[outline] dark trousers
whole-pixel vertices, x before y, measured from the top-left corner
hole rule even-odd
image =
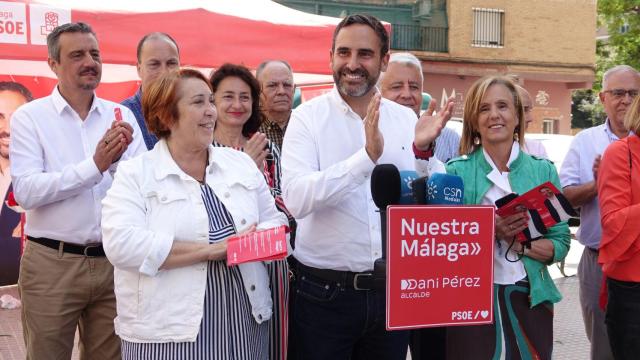
[[[607,278],[608,294],[608,301],[606,311],[605,320],[612,350],[615,359],[638,359],[640,352],[640,283],[636,282],[628,282]]]
[[[411,330],[410,341],[410,351],[412,360],[446,360],[446,327],[435,327],[433,328],[427,328]]]
[[[343,282],[332,282],[323,280],[298,269],[295,282],[295,303],[293,307],[293,328],[289,331],[295,334],[296,347],[296,359],[305,360],[377,359],[406,360],[409,335],[408,331],[385,331],[385,292],[376,290],[356,290],[351,286]]]

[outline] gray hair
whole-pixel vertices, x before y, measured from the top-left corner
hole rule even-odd
[[[276,59],[274,60],[268,60],[264,61],[258,65],[255,76],[260,82],[260,77],[262,73],[267,66],[272,63],[280,63],[284,65],[289,71],[293,76],[293,72],[292,69],[290,65],[287,61],[283,60]]]
[[[420,77],[420,83],[422,84],[424,81],[424,77],[420,60],[414,55],[410,53],[406,52],[399,52],[397,53],[393,53],[390,55],[389,64],[398,63],[407,66],[413,67],[419,71]],[[381,74],[378,81],[378,85],[380,85],[384,76],[384,73]]]
[[[76,23],[69,23],[61,25],[53,29],[53,30],[47,37],[47,41],[48,53],[49,57],[57,62],[60,62],[60,47],[59,40],[60,36],[64,33],[88,33],[93,35],[97,39],[96,34],[88,24],[81,22]]]
[[[634,68],[628,65],[618,65],[613,67],[609,69],[603,74],[602,81],[602,90],[608,90],[606,86],[607,86],[607,82],[610,76],[617,73],[622,72],[629,72],[633,74],[637,77],[640,78],[640,73]]]

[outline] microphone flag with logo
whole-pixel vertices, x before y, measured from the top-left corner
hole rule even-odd
[[[440,173],[436,173],[431,175],[427,181],[426,186],[427,204],[432,205],[463,205],[464,191],[464,185],[461,177],[454,175]]]
[[[401,185],[401,189],[400,196],[398,204],[403,205],[412,205],[417,203],[414,199],[413,183],[418,177],[416,171],[408,170],[400,170]]]

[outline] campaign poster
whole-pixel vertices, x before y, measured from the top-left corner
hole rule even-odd
[[[493,323],[493,265],[495,208],[490,206],[390,206],[387,211],[387,330],[394,330],[427,327],[484,324]]]

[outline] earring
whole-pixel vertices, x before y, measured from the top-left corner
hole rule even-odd
[[[519,136],[518,132],[514,132],[514,133],[513,137],[514,141],[519,142]]]
[[[481,140],[479,136],[477,135],[475,135],[473,140],[474,146],[475,144],[477,146],[481,144]]]

